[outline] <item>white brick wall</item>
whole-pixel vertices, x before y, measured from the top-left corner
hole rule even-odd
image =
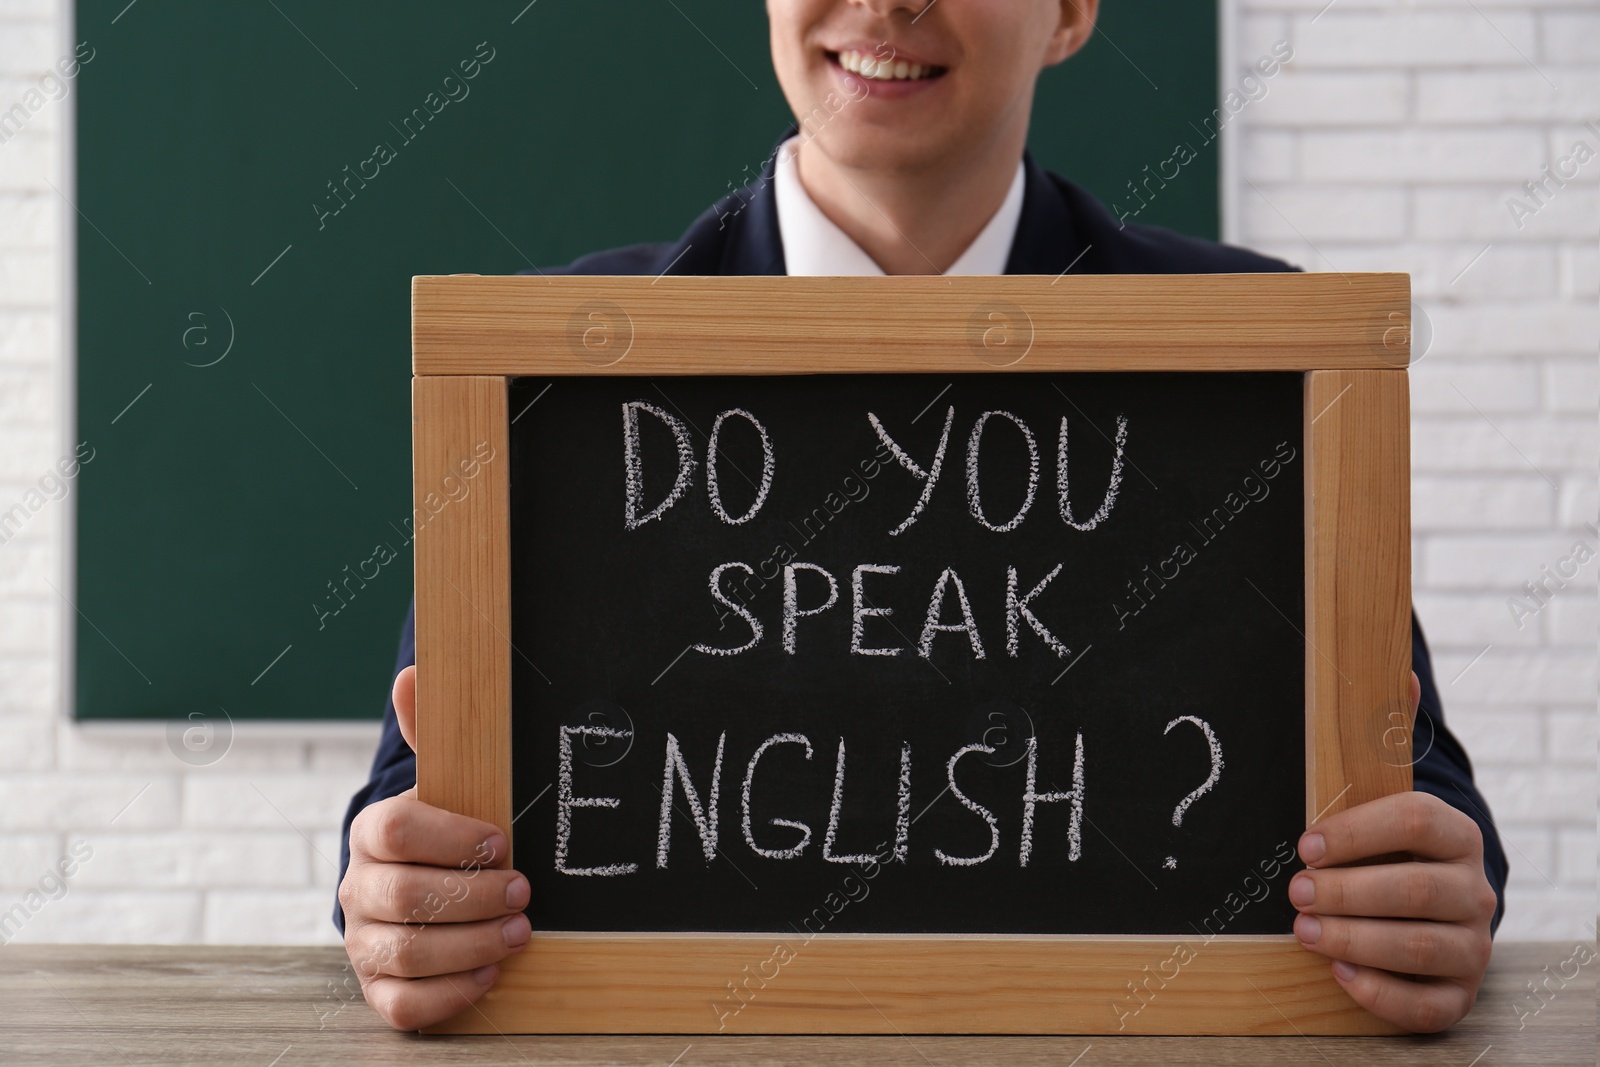
[[[1506,837],[1514,869],[1506,937],[1577,937],[1595,917],[1596,563],[1519,631],[1504,601],[1567,551],[1595,516],[1600,160],[1518,229],[1504,203],[1600,119],[1600,17],[1585,0],[1417,0],[1402,11],[1380,0],[1228,0],[1235,55],[1247,63],[1287,38],[1297,57],[1236,120],[1230,237],[1316,269],[1406,269],[1435,331],[1432,349],[1413,375],[1417,605],[1435,644],[1447,713],[1469,748]],[[61,722],[63,604],[44,579],[62,585],[64,508],[51,506],[0,552],[0,911],[30,899],[39,904],[15,936],[30,941],[333,942],[329,912],[343,803],[363,779],[376,730],[240,729],[225,759],[193,770],[172,756],[160,731],[80,729]],[[0,501],[13,502],[66,446],[60,246],[64,205],[46,179],[65,189],[61,151],[70,100],[47,105],[18,138],[0,146]],[[0,0],[0,107],[8,107],[69,46],[60,0]],[[60,899],[50,900],[49,870],[74,848],[90,851]]]
[[[1237,121],[1229,238],[1317,270],[1400,270],[1413,275],[1414,297],[1432,324],[1433,344],[1412,374],[1414,599],[1432,646],[1447,719],[1468,749],[1505,841],[1512,869],[1503,937],[1586,937],[1596,911],[1596,576],[1600,561],[1590,561],[1550,605],[1519,628],[1506,601],[1583,541],[1600,553],[1600,537],[1582,525],[1596,522],[1600,320],[1600,155],[1518,228],[1506,203],[1583,140],[1600,154],[1600,97],[1600,14],[1590,0],[1299,0],[1236,0],[1236,60],[1246,64],[1286,38],[1296,57]]]

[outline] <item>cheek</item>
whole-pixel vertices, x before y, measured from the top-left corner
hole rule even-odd
[[[1027,111],[1031,103],[1033,83],[1038,76],[1043,36],[1053,24],[1040,22],[1016,10],[1033,6],[1008,2],[975,6],[973,24],[954,28],[952,38],[960,43],[961,96],[975,113],[997,116],[1012,110]]]
[[[809,37],[831,3],[818,3],[813,0],[768,0],[769,42],[772,62],[781,82],[796,78],[815,78],[815,72],[808,67],[814,57],[810,55]]]
[[[949,109],[941,118],[964,131],[963,137],[974,134],[989,136],[1018,121],[1026,122],[1031,102],[1031,75],[1024,74],[1021,67],[1000,52],[983,56],[969,56],[959,73],[955,92],[949,95]]]

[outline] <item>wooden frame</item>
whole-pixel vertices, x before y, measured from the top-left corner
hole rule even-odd
[[[1408,391],[1409,277],[1397,273],[1189,276],[779,278],[419,277],[413,280],[414,491],[419,505],[484,442],[495,449],[467,496],[438,510],[415,541],[419,797],[511,830],[511,744],[508,377],[524,375],[1135,370],[1294,370],[1304,372],[1306,821],[1411,787],[1409,724],[1410,588]],[[1202,945],[1147,1009],[1121,1019],[1110,1007],[1125,981],[1169,958],[1181,937],[818,935],[738,1014],[720,1020],[711,1006],[727,998],[727,982],[771,954],[775,934],[537,934],[526,950],[504,962],[497,987],[436,1032],[912,1033],[1381,1034],[1396,1029],[1359,1008],[1332,979],[1327,962],[1285,936],[1220,936]]]

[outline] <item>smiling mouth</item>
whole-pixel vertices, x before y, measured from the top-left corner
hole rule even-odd
[[[845,70],[869,80],[886,81],[924,80],[939,77],[946,73],[947,67],[909,63],[903,60],[888,59],[882,60],[870,54],[852,50],[828,54],[829,58]]]

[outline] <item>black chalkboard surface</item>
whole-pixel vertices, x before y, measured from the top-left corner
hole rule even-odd
[[[1287,861],[1305,821],[1302,376],[1294,373],[1161,373],[516,378],[511,382],[512,794],[515,864],[534,884],[529,914],[536,930],[1251,934],[1288,932]]]

